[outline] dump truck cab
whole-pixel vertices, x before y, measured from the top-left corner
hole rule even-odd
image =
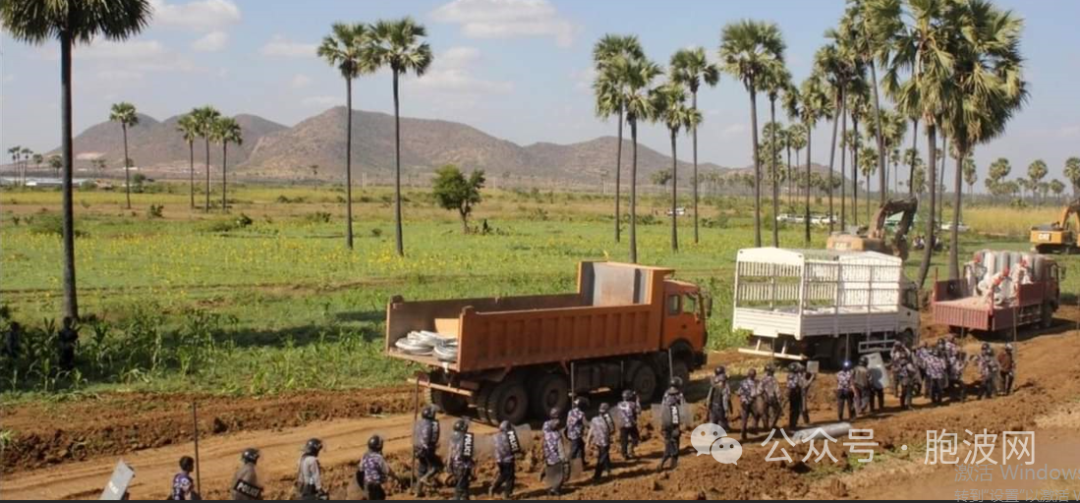
[[[691,347],[704,347],[707,341],[706,321],[711,311],[711,299],[704,294],[698,286],[690,283],[668,279],[664,281],[665,308],[663,328],[663,347],[672,347],[678,344],[685,344]]]

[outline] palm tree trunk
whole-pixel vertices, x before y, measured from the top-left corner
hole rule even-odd
[[[615,179],[615,217],[614,221],[615,229],[615,240],[617,243],[621,241],[621,213],[620,209],[621,201],[621,156],[623,137],[623,129],[624,113],[621,104],[619,110],[618,131]]]
[[[227,143],[229,142],[223,140],[223,152],[222,175],[222,213],[228,213],[227,202]]]
[[[795,178],[791,161],[791,150],[790,146],[786,146],[787,163],[786,170],[787,177],[788,201],[789,206],[793,205],[794,200],[793,197],[794,178]]]
[[[400,125],[399,102],[399,72],[395,70],[393,73],[393,83],[395,126],[395,219],[396,245],[396,250],[399,257],[404,257],[403,232],[402,214],[401,193],[401,171],[400,148]]]
[[[807,139],[806,176],[804,218],[804,244],[809,249],[811,237],[810,214],[810,202],[811,164],[812,136],[812,129],[807,125]]]
[[[777,168],[776,157],[777,157],[776,146],[775,99],[770,99],[770,121],[774,126],[771,132],[770,139],[770,157],[772,185],[772,228],[773,246],[779,249],[779,235],[778,224],[776,220],[779,210],[779,204],[778,200],[779,194],[779,182],[777,174]]]
[[[131,191],[130,176],[129,172],[130,168],[128,147],[127,134],[127,125],[122,123],[124,147],[124,159],[125,177],[126,199],[126,208],[130,210],[131,208]]]
[[[866,195],[865,199],[866,207],[866,221],[869,227],[870,223],[871,215],[871,178],[868,174],[865,178],[866,178]]]
[[[851,145],[852,153],[853,183],[852,187],[853,195],[852,216],[854,225],[858,227],[858,207],[859,175],[858,143],[859,139],[858,118],[852,113],[852,122],[854,137],[856,141]]]
[[[939,230],[942,222],[944,222],[945,190],[945,172],[948,155],[948,136],[942,133],[942,156],[937,185],[934,186],[936,191],[938,191],[938,217],[937,221],[939,225]]]
[[[846,110],[841,115],[841,142],[842,144],[840,149],[841,157],[840,171],[841,175],[841,193],[840,198],[841,204],[840,227],[841,232],[845,231],[847,222],[846,203],[847,196],[846,192],[847,188],[846,183],[846,155],[848,146],[846,139],[847,115]]]
[[[937,162],[936,127],[934,123],[927,121],[927,131],[929,151],[929,165],[931,169],[927,170],[931,188],[930,193],[930,206],[929,217],[926,223],[926,234],[927,244],[919,271],[917,284],[920,289],[924,286],[930,270],[935,245],[937,228],[936,223],[936,204],[937,190],[933,188],[937,182],[937,171],[935,167]]]
[[[631,263],[637,263],[636,214],[637,190],[637,123],[635,118],[629,118],[632,141],[632,159],[630,197],[630,245],[629,258]]]
[[[699,244],[699,196],[698,151],[697,124],[692,125],[693,161],[693,177],[692,182],[693,186],[694,236],[694,244]],[[692,91],[692,102],[693,110],[697,111],[697,90]]]
[[[963,161],[966,157],[966,148],[960,143],[957,144],[958,154],[956,161],[956,172],[954,176],[954,185],[955,189],[954,200],[954,211],[952,220],[950,253],[949,256],[949,280],[955,280],[960,278],[959,255],[959,235],[960,209],[962,204],[963,172],[962,167]]]
[[[919,120],[916,118],[912,120],[913,126],[912,139],[913,137],[912,148],[916,155],[912,156],[910,167],[908,185],[909,183],[909,195],[912,196],[916,195],[915,188],[913,183],[917,161],[917,135]]]
[[[347,230],[346,228],[346,243],[349,250],[354,250],[353,226],[352,195],[351,159],[352,143],[352,114],[353,110],[352,101],[352,78],[346,78],[347,98],[346,123],[347,123],[346,132],[346,213]]]
[[[677,166],[678,166],[676,145],[677,143],[677,130],[671,130],[672,161],[673,165],[672,170],[672,196],[671,209],[672,213],[671,220],[671,245],[673,253],[678,251],[677,202],[677,189],[678,179]]]
[[[834,126],[832,136],[829,166],[829,177],[826,184],[829,202],[829,213],[828,217],[830,234],[834,231],[835,226],[834,219],[834,215],[833,186],[832,181],[834,174],[836,148],[837,146],[838,126],[844,113],[844,95],[842,87],[838,90],[836,104],[836,115],[834,117]],[[809,177],[810,163],[808,159],[807,167],[808,171],[807,189],[809,194],[810,181]],[[810,150],[808,146],[808,156]]]
[[[188,142],[189,144],[189,187],[190,205],[191,209],[195,209],[194,186],[194,146],[193,140]]]
[[[61,40],[61,57],[62,91],[61,105],[62,115],[62,156],[63,160],[62,203],[63,221],[62,225],[63,257],[63,314],[65,318],[78,319],[78,309],[76,285],[73,197],[73,131],[72,108],[72,52],[73,40],[69,34],[62,32],[60,36]]]
[[[206,165],[206,182],[205,186],[206,190],[204,212],[208,212],[210,203],[210,141],[208,136],[205,141]]]
[[[762,182],[759,154],[756,100],[756,91],[753,83],[751,83],[749,89],[750,93],[753,149],[754,175],[755,179],[754,188],[754,202],[755,216],[754,221],[755,243],[755,247],[762,247],[761,224],[761,180]]]
[[[881,206],[885,204],[887,192],[887,179],[884,143],[878,85],[876,74],[876,65],[872,56],[867,58],[869,65],[872,79],[871,86],[873,91],[874,105],[874,109],[876,124],[876,133],[880,190],[879,198]],[[871,191],[868,187],[866,196],[869,200]]]

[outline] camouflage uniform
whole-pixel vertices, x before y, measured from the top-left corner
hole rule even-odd
[[[912,409],[912,384],[914,379],[916,370],[914,365],[906,356],[902,356],[901,358],[892,362],[893,369],[896,381],[894,387],[898,388],[901,408]]]
[[[561,446],[562,436],[559,430],[559,419],[552,419],[547,421],[543,425],[543,451],[545,463],[547,467],[559,467],[557,480],[551,482],[550,487],[550,493],[556,496],[560,492],[565,479],[563,475],[562,467],[565,461],[562,457],[562,450]]]
[[[779,420],[782,410],[780,402],[780,391],[778,382],[775,376],[766,374],[760,381],[760,389],[759,394],[764,397],[766,404],[765,417],[764,419],[766,428],[775,428]]]
[[[870,373],[868,368],[861,363],[854,368],[853,375],[853,379],[854,387],[857,393],[856,402],[856,409],[858,414],[865,414],[868,409],[872,409],[872,393],[870,387]]]
[[[982,353],[978,358],[978,362],[980,374],[982,381],[979,397],[981,399],[994,397],[996,393],[995,380],[999,371],[999,366],[997,361],[993,354]]]
[[[450,464],[455,480],[455,499],[465,500],[469,500],[469,490],[473,474],[474,462],[473,457],[465,452],[465,443],[466,437],[472,434],[455,431],[451,438]]]
[[[597,463],[594,474],[593,480],[598,481],[606,470],[610,476],[612,469],[610,457],[610,451],[612,436],[614,428],[614,422],[609,413],[604,413],[593,418],[590,423],[590,429],[589,434],[590,440],[590,444],[596,448],[597,452]]]
[[[794,372],[788,372],[786,384],[789,410],[789,430],[796,430],[800,413],[805,423],[809,423],[809,415],[805,405],[807,383],[802,370]]]
[[[415,428],[414,440],[416,444],[414,448],[418,463],[418,472],[420,479],[424,480],[441,471],[443,464],[437,453],[440,436],[440,425],[436,420],[421,418]]]
[[[639,441],[638,418],[641,413],[641,405],[635,400],[631,401],[625,400],[618,404],[617,408],[620,419],[620,440],[621,452],[624,459],[631,459],[633,449],[637,446]]]
[[[754,419],[754,429],[757,430],[759,423],[762,419],[754,410],[753,406],[754,402],[759,395],[760,387],[757,380],[748,376],[740,384],[737,394],[739,395],[742,409],[742,440],[746,441],[748,430],[748,421],[751,415]]]
[[[194,487],[194,483],[189,473],[185,472],[180,472],[173,477],[172,490],[169,500],[194,500],[199,499],[195,496]]]
[[[1007,395],[1011,394],[1012,389],[1015,377],[1015,359],[1012,351],[1007,349],[1001,351],[998,355],[998,364],[1004,393]]]
[[[944,393],[945,383],[945,377],[947,374],[947,366],[946,359],[929,353],[926,357],[928,384],[931,401],[936,404],[942,402]]]
[[[673,416],[671,422],[665,421],[662,425],[662,434],[664,441],[664,452],[660,464],[661,471],[666,463],[670,459],[672,469],[677,468],[680,450],[681,423],[684,418],[679,418],[679,423],[676,424]],[[667,391],[662,400],[662,406],[666,415],[671,409],[681,407],[684,402],[683,394],[679,391],[673,388]]]
[[[855,403],[855,395],[853,381],[853,374],[851,370],[843,370],[837,374],[837,402],[838,420],[842,422],[843,420],[845,405],[848,411],[849,420],[853,420],[856,418]]]
[[[579,407],[575,406],[568,413],[566,425],[566,435],[570,443],[570,461],[581,458],[583,468],[586,464],[586,453],[584,437],[585,435],[586,417],[584,412]]]
[[[500,431],[496,434],[494,439],[495,449],[495,456],[499,474],[492,487],[491,492],[494,493],[502,491],[505,499],[511,499],[516,481],[516,456],[513,450],[507,432]]]
[[[317,457],[312,455],[304,455],[301,459],[299,465],[298,488],[299,486],[300,499],[309,500],[314,500],[319,499],[323,491],[321,484],[321,467]]]
[[[900,362],[904,361],[905,362],[910,358],[911,354],[910,350],[901,344],[895,345],[894,346],[890,353],[891,369],[893,376],[892,385],[893,383],[893,392],[894,396],[900,396],[900,382],[901,380],[898,374],[899,366]]]
[[[363,476],[363,486],[367,496],[367,500],[386,500],[386,495],[382,485],[387,482],[389,475],[389,467],[382,454],[374,452],[368,452],[363,457],[360,464],[360,471]]]
[[[712,382],[712,386],[709,397],[709,422],[721,426],[726,432],[731,430],[728,421],[728,417],[731,407],[731,393],[726,374],[714,376]]]

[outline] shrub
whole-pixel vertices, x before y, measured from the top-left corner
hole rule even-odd
[[[62,236],[63,230],[63,220],[60,215],[44,213],[34,218],[31,224],[29,218],[27,221],[30,226],[31,232],[36,234]],[[86,233],[79,229],[76,222],[75,237],[80,238],[86,236]]]
[[[305,220],[312,223],[330,223],[332,216],[329,212],[320,211],[316,212],[305,216]]]
[[[163,218],[163,213],[164,205],[155,205],[151,204],[149,208],[148,214],[148,218],[154,219],[158,219]]]
[[[378,238],[382,237],[384,231],[380,228],[372,228],[370,232],[372,237],[374,238]]]

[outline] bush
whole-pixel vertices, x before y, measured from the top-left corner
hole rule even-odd
[[[243,213],[241,213],[236,219],[235,224],[240,228],[245,228],[251,226],[254,222],[252,218]]]
[[[62,236],[63,234],[63,218],[59,215],[46,213],[38,216],[31,221],[27,219],[31,232],[36,234]],[[86,233],[79,229],[76,223],[75,236],[76,238],[86,237]]]
[[[148,213],[148,218],[154,219],[158,219],[163,218],[163,213],[164,205],[155,205],[151,204],[149,208]]]
[[[316,212],[305,216],[305,220],[312,223],[330,223],[332,216],[329,212],[318,211]]]
[[[372,237],[375,238],[381,238],[383,234],[383,230],[380,228],[372,228],[370,232]]]

